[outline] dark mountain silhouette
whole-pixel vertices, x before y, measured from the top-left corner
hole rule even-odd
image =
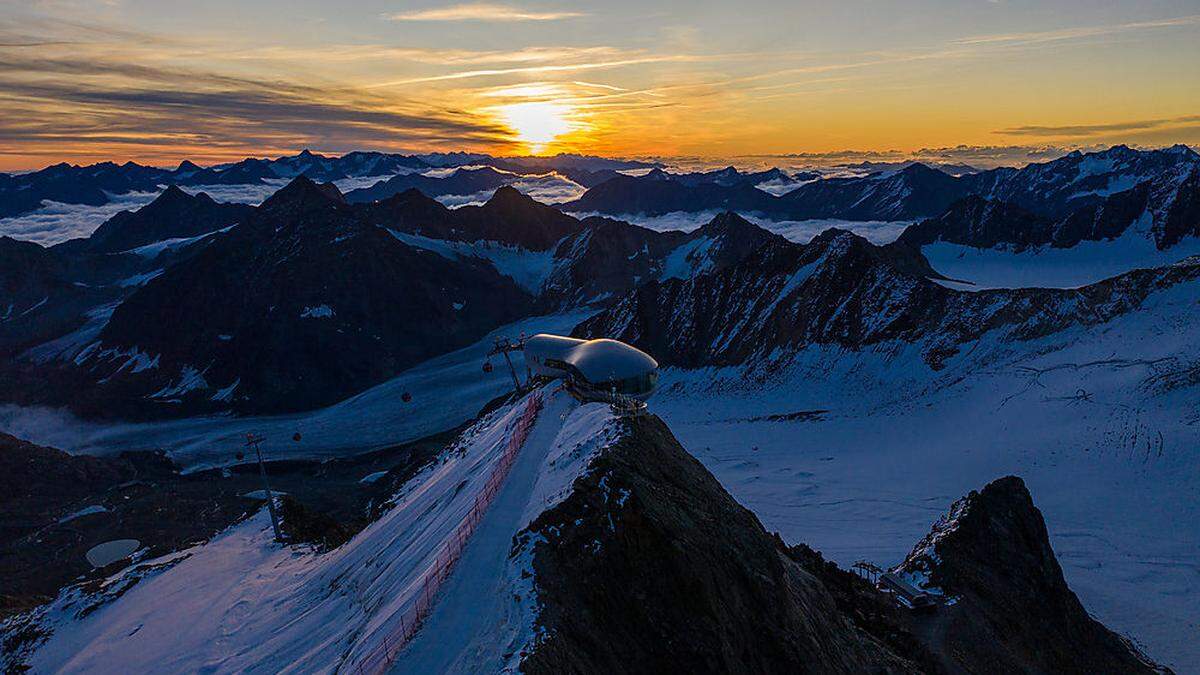
[[[385,199],[411,189],[416,189],[433,198],[449,195],[468,195],[493,190],[521,179],[520,175],[501,172],[489,167],[483,167],[476,169],[461,168],[444,177],[432,177],[419,174],[398,175],[369,187],[351,191],[346,195],[349,202],[362,203]]]
[[[980,248],[1004,248],[1017,251],[1040,246],[1070,248],[1084,241],[1102,241],[1120,238],[1133,228],[1146,230],[1140,235],[1148,237],[1159,251],[1168,249],[1188,237],[1200,236],[1200,165],[1185,174],[1171,172],[1139,183],[1133,187],[1080,207],[1061,219],[1032,213],[1019,206],[973,195],[953,204],[943,215],[911,226],[900,236],[900,241],[917,246],[943,241]]]
[[[1045,523],[1022,479],[1008,475],[957,501],[923,541],[919,542],[898,570],[924,580],[924,587],[954,600],[952,604],[939,608],[940,617],[913,617],[929,641],[939,645],[938,651],[947,670],[974,672],[984,663],[988,672],[1068,673],[1150,673],[1163,672],[1131,648],[1129,643],[1090,616],[1066,583],[1050,543]]]
[[[169,239],[193,237],[229,226],[248,216],[253,208],[246,205],[218,203],[202,192],[192,196],[175,186],[170,186],[152,202],[134,212],[122,211],[101,225],[89,238],[88,246],[92,251],[105,252],[125,251],[140,246]]]

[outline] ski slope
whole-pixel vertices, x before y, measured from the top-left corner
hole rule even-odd
[[[528,553],[509,562],[514,537],[544,510],[557,501],[585,467],[593,452],[571,454],[582,446],[596,451],[612,418],[609,406],[591,403],[582,408],[561,391],[547,402],[537,423],[502,490],[468,544],[461,559],[440,594],[428,621],[395,663],[392,673],[491,673],[517,670],[521,649],[534,638],[535,592],[531,580],[522,573],[533,573]]]
[[[199,546],[135,565],[108,579],[98,591],[72,587],[34,614],[37,625],[51,635],[27,659],[34,672],[210,672],[214,673],[351,672],[364,655],[377,653],[396,628],[396,620],[417,602],[424,580],[439,564],[439,552],[469,512],[497,468],[516,423],[529,401],[527,396],[493,411],[468,428],[456,443],[403,487],[390,510],[342,547],[320,555],[303,546],[285,546],[272,542],[269,521],[263,511]],[[442,591],[434,599],[434,610],[398,666],[399,672],[423,672],[426,663],[464,673],[504,666],[535,636],[536,600],[532,585],[529,550],[510,558],[514,534],[556,502],[617,431],[608,405],[580,405],[563,392],[548,388],[540,392],[546,403],[494,502],[484,515]]]

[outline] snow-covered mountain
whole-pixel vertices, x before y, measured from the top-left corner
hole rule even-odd
[[[910,227],[900,240],[920,247],[940,241],[979,248],[1001,248],[1020,252],[1032,247],[1070,248],[1084,241],[1101,241],[1119,239],[1132,228],[1138,230],[1132,234],[1149,239],[1157,250],[1169,249],[1186,238],[1200,236],[1200,163],[1185,173],[1169,172],[1154,176],[1127,189],[1108,194],[1059,218],[1040,215],[1013,203],[973,195],[953,204],[944,214]]]
[[[439,455],[400,487],[373,522],[346,543],[323,554],[307,546],[274,543],[262,510],[197,546],[129,566],[63,590],[53,601],[3,623],[4,665],[41,671],[148,670],[239,672],[557,672],[605,673],[630,667],[705,672],[932,672],[941,664],[976,672],[1000,661],[1081,673],[1091,664],[1120,665],[1120,672],[1154,672],[1125,643],[1083,613],[1077,602],[1038,605],[1037,620],[1074,628],[1035,633],[1020,604],[976,598],[1027,599],[1029,586],[1071,599],[1028,493],[1007,501],[993,496],[1011,480],[987,486],[960,514],[956,529],[937,541],[939,570],[930,575],[971,613],[944,606],[940,626],[952,639],[983,624],[994,639],[989,651],[958,650],[930,635],[870,584],[829,564],[806,545],[787,546],[729,494],[655,416],[617,417],[607,404],[581,404],[554,386],[546,386],[486,411]],[[986,558],[990,584],[948,574]],[[1020,536],[994,532],[1008,522],[1021,526]]]
[[[165,667],[177,670],[345,670],[383,662],[401,671],[612,672],[632,658],[657,670],[844,671],[1029,670],[1043,672],[1147,671],[1126,638],[1185,669],[1200,658],[1188,628],[1197,620],[1194,445],[1200,270],[1195,159],[1189,149],[1140,152],[1119,148],[986,178],[997,193],[958,192],[967,182],[917,166],[806,187],[803,208],[861,208],[863,213],[913,214],[953,195],[943,210],[885,246],[837,229],[797,245],[727,211],[692,232],[656,231],[605,217],[576,218],[506,186],[474,205],[450,208],[415,189],[353,204],[334,186],[298,177],[258,207],[229,206],[171,188],[144,209],[114,217],[92,237],[48,248],[0,237],[0,393],[6,402],[68,406],[92,421],[41,408],[0,407],[0,426],[62,436],[73,453],[163,447],[171,485],[188,481],[175,471],[227,466],[246,433],[264,434],[270,456],[319,460],[385,450],[406,456],[411,475],[365,470],[348,485],[373,485],[368,528],[326,552],[272,544],[262,512],[235,524],[240,492],[205,515],[216,535],[206,544],[99,574],[4,627],[8,655],[42,670]],[[649,352],[664,366],[649,417],[619,418],[607,406],[578,404],[550,386],[520,454],[507,452],[533,398],[495,400],[443,453],[429,435],[456,428],[507,386],[507,372],[479,373],[494,337],[572,331],[623,339]],[[890,567],[950,602],[927,621],[907,613],[800,542],[812,543],[843,568],[862,559]],[[746,188],[781,202],[728,170],[683,175],[652,171],[641,179],[672,198],[721,200]],[[61,517],[101,518],[91,495],[110,489],[81,479]],[[415,635],[406,627],[432,574],[439,585]],[[312,154],[263,170],[336,169],[336,162]],[[967,490],[1016,473],[966,497],[904,558],[942,508]],[[458,529],[488,490],[493,503],[465,541]],[[68,475],[84,464],[43,447],[36,455]],[[121,469],[105,485],[158,480]],[[569,170],[615,173],[618,167],[578,161]],[[1054,260],[1077,276],[1055,280],[1043,273]],[[427,456],[395,445],[425,438]],[[111,416],[180,418],[118,424]],[[447,543],[455,541],[457,565],[446,574]]]
[[[688,180],[676,180],[672,174],[659,170],[640,176],[619,175],[592,187],[577,199],[563,204],[565,210],[577,212],[595,212],[619,216],[623,214],[637,214],[653,216],[679,211],[690,212],[724,210],[751,212],[765,212],[771,209],[776,199],[748,182],[738,182],[728,186],[713,182],[695,182]]]
[[[86,241],[86,249],[100,253],[116,253],[167,240],[197,237],[237,223],[249,215],[253,209],[247,205],[218,203],[202,192],[192,196],[172,184],[151,203],[135,212],[123,211],[101,225]]]
[[[652,168],[656,164],[576,155],[561,155],[550,157],[493,157],[489,155],[458,153],[419,156],[406,154],[356,151],[339,156],[322,155],[306,149],[297,154],[273,158],[248,158],[240,161],[203,167],[184,159],[175,169],[144,166],[130,161],[120,165],[110,162],[82,166],[62,163],[37,171],[19,174],[0,173],[0,219],[36,211],[47,201],[72,205],[102,206],[120,195],[157,192],[165,186],[273,186],[302,175],[318,182],[347,181],[357,188],[363,185],[362,179],[375,179],[376,183],[390,177],[422,173],[438,168],[470,165],[493,167],[507,177],[499,183],[493,175],[490,182],[477,175],[475,183],[488,183],[472,191],[493,190],[500,185],[509,184],[518,176],[577,173],[581,177],[592,172],[611,172],[621,169]],[[419,186],[431,196],[471,194],[461,191],[466,177],[439,184],[436,176]],[[383,198],[404,188],[400,188],[372,198]],[[252,190],[246,194],[261,194]]]
[[[763,370],[788,360],[792,353],[812,345],[833,345],[855,351],[892,340],[917,344],[932,369],[985,333],[999,331],[1013,340],[1041,335],[1073,325],[1091,325],[1138,306],[1147,295],[1162,287],[1191,281],[1200,275],[1200,263],[1194,260],[1161,269],[1139,270],[1073,292],[1050,289],[1000,290],[976,293],[951,290],[927,278],[934,275],[924,258],[905,246],[878,247],[851,233],[831,230],[804,246],[781,241],[758,249],[741,262],[718,273],[646,284],[577,329],[579,335],[616,337],[640,346],[663,362],[689,367],[758,363]]]
[[[374,385],[423,360],[470,344],[492,329],[531,314],[612,301],[646,282],[724,269],[770,241],[783,240],[730,213],[691,233],[661,232],[597,218],[580,221],[504,186],[482,205],[449,209],[414,189],[365,204],[347,204],[332,184],[320,186],[301,176],[257,208],[222,204],[172,188],[139,212],[118,214],[88,239],[69,242],[47,250],[32,244],[20,248],[23,258],[43,257],[53,268],[66,300],[30,289],[47,275],[32,264],[14,269],[10,301],[22,321],[6,324],[0,336],[15,356],[2,366],[9,375],[0,391],[12,401],[62,401],[89,415],[180,415],[213,410],[273,411],[305,409],[326,405]],[[27,326],[56,312],[64,318],[37,331]]]
[[[582,197],[563,206],[569,210],[610,214],[640,214],[655,216],[675,211],[694,212],[721,208],[760,213],[778,219],[909,220],[936,216],[967,194],[1006,202],[1048,218],[1061,219],[1082,208],[1095,206],[1106,198],[1150,180],[1178,181],[1200,165],[1200,155],[1183,145],[1161,150],[1136,150],[1119,145],[1105,151],[1085,154],[1076,152],[1051,162],[1029,164],[1024,167],[953,174],[915,162],[897,169],[873,172],[865,176],[837,177],[812,180],[785,192],[746,189],[771,179],[764,173],[761,180],[740,180],[754,174],[730,174],[728,170],[697,174],[670,174],[659,170],[639,177],[619,176],[592,186]]]
[[[1200,166],[1200,154],[1183,145],[1153,150],[1136,150],[1119,144],[1103,151],[1087,153],[1073,152],[1061,158],[1047,162],[1034,163],[1018,169],[1000,168],[966,176],[961,179],[971,193],[1010,203],[1046,216],[1062,217],[1079,208],[1095,204],[1107,197],[1130,189],[1148,180],[1169,176],[1180,177]]]

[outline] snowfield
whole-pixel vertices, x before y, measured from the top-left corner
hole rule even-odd
[[[607,405],[579,405],[564,392],[549,387],[495,410],[468,429],[448,451],[418,473],[394,498],[394,507],[342,547],[324,554],[273,543],[268,519],[262,511],[202,545],[155,560],[141,562],[108,579],[98,592],[73,587],[35,613],[40,626],[54,632],[28,659],[34,671],[149,672],[353,672],[355,662],[376,651],[397,629],[396,620],[413,605],[447,538],[464,519],[499,462],[514,427],[530,396],[544,395],[545,404],[512,469],[436,599],[432,615],[396,665],[402,672],[465,672],[498,671],[535,637],[536,601],[526,572],[529,555],[508,557],[514,535],[556,501],[616,431]]]
[[[299,414],[264,417],[215,416],[146,423],[97,424],[79,421],[65,412],[53,409],[0,406],[0,430],[36,443],[54,446],[72,453],[103,454],[132,449],[161,448],[188,471],[236,463],[236,452],[244,441],[245,434],[251,432],[264,436],[263,451],[269,459],[321,458],[357,454],[415,440],[453,428],[474,417],[485,403],[513,388],[503,360],[495,362],[495,371],[487,375],[480,370],[496,336],[516,337],[521,333],[566,332],[596,311],[586,308],[548,316],[528,318],[499,328],[473,345],[425,362],[377,386],[327,408]],[[56,342],[44,357],[51,358],[63,349],[78,348],[86,336]],[[101,328],[89,325],[79,331],[93,336]],[[413,399],[405,404],[400,397],[407,391]],[[296,432],[302,434],[300,443],[291,440]],[[524,368],[519,356],[513,363],[519,369]]]
[[[859,353],[811,348],[798,353],[786,374],[764,383],[737,370],[666,371],[651,407],[736,498],[791,543],[806,542],[844,567],[863,559],[887,568],[899,563],[954,500],[1004,474],[1024,477],[1044,517],[1068,582],[1090,612],[1110,628],[1136,638],[1152,657],[1185,673],[1200,668],[1200,642],[1195,639],[1200,617],[1200,381],[1200,322],[1196,322],[1200,284],[1188,283],[1151,295],[1142,309],[1091,329],[1074,329],[1026,343],[998,343],[989,335],[933,373],[912,347],[892,343]]]
[[[982,249],[944,242],[923,246],[922,251],[934,269],[947,277],[964,283],[936,281],[942,285],[959,290],[973,291],[994,288],[1075,288],[1091,284],[1135,269],[1161,267],[1200,253],[1200,239],[1188,238],[1171,248],[1159,252],[1149,236],[1131,227],[1122,237],[1107,241],[1084,241],[1070,248],[1041,247],[1018,252],[995,249]]]

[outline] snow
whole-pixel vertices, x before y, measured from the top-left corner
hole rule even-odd
[[[285,547],[272,542],[269,524],[262,511],[204,544],[161,560],[135,566],[108,580],[112,586],[125,577],[143,577],[118,599],[83,615],[78,589],[69,589],[41,611],[43,624],[55,629],[51,638],[30,659],[35,672],[86,671],[161,672],[276,672],[285,663],[297,672],[331,672],[344,658],[372,650],[420,589],[413,584],[431,566],[443,540],[465,516],[502,453],[508,433],[522,406],[518,404],[498,409],[465,433],[456,447],[423,469],[395,499],[395,506],[342,547],[321,556],[303,547]],[[145,569],[165,563],[162,570],[148,574]]]
[[[604,447],[613,436],[606,432],[613,419],[609,406],[600,404],[577,405],[565,392],[559,391],[547,396],[546,404],[503,488],[468,544],[458,565],[442,590],[425,625],[394,665],[397,672],[428,673],[484,673],[515,669],[520,652],[535,636],[536,603],[532,584],[521,584],[523,572],[533,573],[526,557],[509,558],[514,536],[554,503],[586,466],[595,452]]]
[[[388,471],[384,470],[385,471],[380,471],[369,474],[360,479],[359,483],[366,484],[370,484],[375,482],[387,475]]]
[[[34,312],[45,304],[48,300],[50,296],[45,296],[39,301],[25,310],[17,316],[20,317],[25,316]]]
[[[165,269],[158,269],[138,274],[119,281],[118,285],[122,287],[132,287],[143,286],[151,280],[163,274]]]
[[[266,488],[247,492],[239,496],[244,498],[266,502],[268,495]],[[289,493],[273,489],[270,494],[273,498],[278,499],[279,497],[287,495]]]
[[[502,275],[510,278],[524,289],[535,295],[553,270],[555,246],[543,251],[532,251],[519,247],[491,241],[462,242],[436,239],[388,229],[391,234],[407,245],[431,251],[451,260],[477,258],[489,263]]]
[[[227,402],[232,401],[233,395],[240,383],[240,377],[239,377],[227,387],[218,390],[211,398],[212,401]]]
[[[89,505],[68,515],[61,517],[58,521],[58,523],[63,523],[85,516],[95,514],[108,512],[108,509],[102,505]]]
[[[1021,288],[1026,287],[1077,288],[1139,268],[1161,267],[1200,253],[1200,238],[1191,237],[1168,249],[1159,252],[1143,228],[1133,226],[1117,239],[1105,241],[1084,241],[1071,248],[1044,247],[1017,252],[995,249],[982,249],[943,242],[922,246],[922,252],[936,271],[954,280],[970,283],[937,282],[959,290],[981,290],[991,288]]]
[[[1200,283],[1191,282],[1152,294],[1139,310],[1093,328],[1076,328],[1025,343],[1001,342],[989,334],[934,373],[913,346],[891,343],[857,352],[810,347],[791,359],[789,370],[767,381],[737,369],[665,370],[650,408],[665,419],[686,448],[705,464],[731,493],[788,542],[805,542],[845,567],[864,559],[888,568],[900,562],[955,500],[1005,474],[1022,476],[1044,516],[1067,581],[1091,613],[1114,630],[1134,636],[1151,655],[1182,672],[1200,667],[1200,644],[1194,640],[1194,626],[1200,623],[1200,559],[1200,456],[1195,452],[1200,396],[1192,373],[1200,358],[1200,322],[1194,321]],[[765,416],[824,409],[828,413],[772,422]]]
[[[215,231],[191,237],[172,238],[140,246],[124,252],[138,255],[147,259],[153,259],[165,251],[174,251],[217,234],[229,231],[237,225],[232,225]]]
[[[86,320],[82,326],[74,331],[49,342],[31,348],[22,353],[18,358],[36,363],[44,363],[54,360],[74,360],[77,364],[87,357],[86,351],[100,346],[96,340],[120,302],[115,302],[91,309],[85,313]]]
[[[455,444],[406,483],[383,516],[340,548],[320,555],[305,547],[274,544],[266,513],[261,511],[203,544],[156,560],[141,561],[106,580],[99,592],[73,586],[33,613],[38,625],[53,632],[29,657],[34,672],[279,672],[285,663],[293,672],[332,672],[378,650],[397,627],[395,621],[414,603],[444,541],[470,511],[500,459],[527,397],[491,412],[466,431]],[[598,404],[580,406],[565,392],[545,388],[545,405],[494,502],[484,515],[453,572],[435,600],[434,611],[402,657],[401,672],[495,672],[534,637],[535,599],[529,591],[528,555],[509,556],[514,536],[532,521],[614,435],[610,409]]]
[[[526,319],[501,327],[466,348],[429,360],[377,386],[331,406],[302,414],[252,417],[211,416],[142,423],[84,423],[57,409],[9,406],[0,408],[0,430],[15,433],[32,442],[41,442],[73,453],[114,454],[132,447],[161,448],[189,471],[232,463],[230,448],[240,444],[249,431],[264,436],[263,451],[270,459],[335,457],[367,452],[411,441],[450,429],[475,416],[484,403],[511,389],[511,380],[502,367],[485,376],[480,370],[496,337],[542,332],[565,333],[597,310],[587,308]],[[403,391],[414,395],[410,403],[400,403]],[[298,444],[290,439],[299,431],[304,439]]]
[[[181,396],[192,391],[210,388],[204,377],[204,371],[200,371],[191,365],[186,365],[181,368],[179,378],[162,389],[150,395],[148,398],[169,399]]]
[[[670,252],[664,259],[660,276],[661,280],[676,278],[683,280],[689,279],[694,276],[713,271],[713,261],[708,254],[716,240],[710,237],[698,237],[690,241],[680,245]]]
[[[335,311],[327,305],[322,304],[315,306],[305,307],[302,311],[300,315],[301,318],[331,318],[335,315]]]

